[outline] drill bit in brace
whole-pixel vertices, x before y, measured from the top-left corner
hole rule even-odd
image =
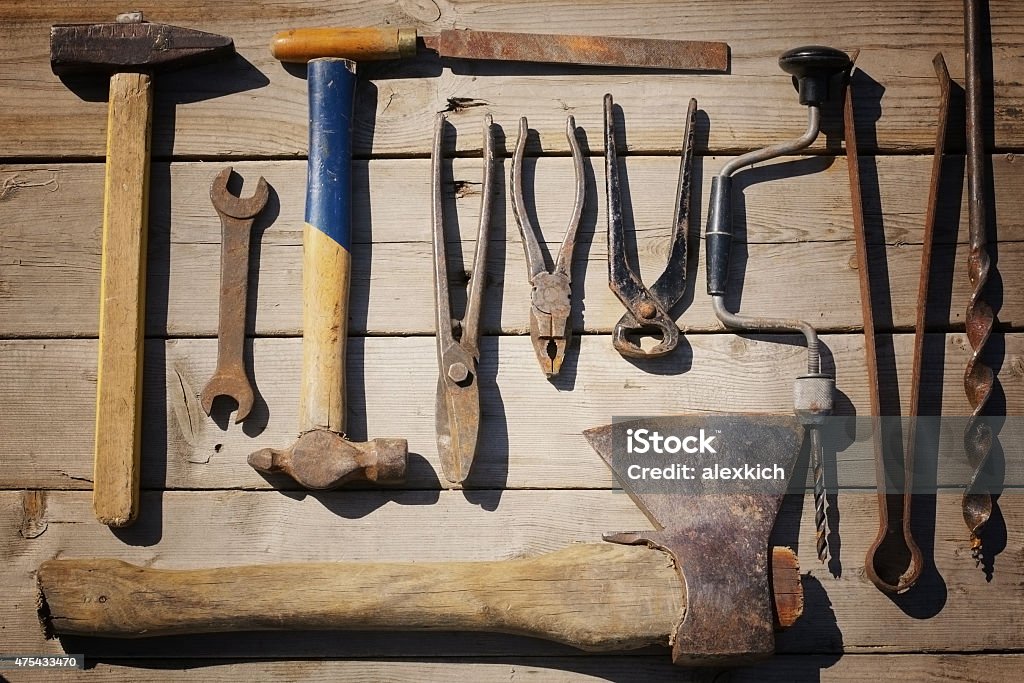
[[[817,331],[807,322],[794,319],[773,319],[734,314],[725,308],[725,299],[732,234],[732,179],[734,174],[744,167],[798,151],[810,146],[818,136],[821,116],[820,105],[829,99],[831,78],[851,68],[851,61],[845,53],[831,48],[813,46],[789,50],[779,58],[780,67],[793,76],[798,90],[800,103],[808,107],[808,124],[806,132],[797,139],[744,154],[726,164],[712,182],[710,207],[706,235],[707,290],[712,299],[713,309],[719,320],[731,329],[755,331],[790,331],[803,333],[807,344],[807,373],[796,378],[794,389],[794,411],[807,430],[810,442],[810,454],[814,476],[814,494],[818,557],[823,563],[828,557],[828,536],[820,428],[825,417],[831,414],[833,406],[834,378],[821,372]]]
[[[625,251],[619,172],[612,110],[613,104],[612,95],[606,94],[604,99],[606,182],[608,209],[608,244],[609,286],[627,310],[613,328],[613,346],[623,356],[638,358],[663,356],[678,346],[679,330],[670,314],[671,309],[682,297],[686,288],[686,246],[697,101],[690,99],[685,126],[670,249],[665,270],[650,289],[646,287],[628,260]],[[643,348],[633,339],[644,334],[660,335],[660,342],[648,351]]]
[[[571,306],[571,267],[577,232],[584,204],[585,192],[583,158],[577,138],[574,117],[568,116],[566,123],[566,135],[572,154],[576,183],[576,194],[571,216],[553,268],[549,271],[537,237],[537,230],[529,220],[522,194],[522,166],[528,131],[527,118],[521,117],[519,125],[519,133],[513,160],[511,180],[512,209],[522,237],[531,287],[530,332],[536,356],[543,371],[549,379],[558,374],[572,339]]]
[[[436,434],[438,453],[445,478],[452,483],[461,483],[468,477],[476,452],[480,419],[480,403],[478,375],[480,319],[484,287],[493,188],[494,140],[492,117],[487,115],[484,122],[483,169],[480,218],[473,266],[468,289],[466,309],[463,319],[454,321],[451,314],[442,204],[442,143],[445,115],[439,113],[436,118],[432,156],[432,234],[433,242],[437,355],[439,370],[435,409]]]

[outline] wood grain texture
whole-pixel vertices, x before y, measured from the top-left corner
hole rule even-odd
[[[94,459],[94,513],[101,522],[115,528],[129,525],[138,513],[139,466],[145,314],[151,118],[153,89],[151,75],[137,73],[116,73],[110,78],[101,257],[99,331]]]
[[[186,651],[193,657],[396,657],[581,655],[574,649],[538,640],[491,634],[308,633],[247,633],[137,640],[76,639],[45,642],[37,625],[35,572],[46,559],[104,557],[165,570],[287,562],[429,562],[511,560],[560,550],[577,541],[594,544],[602,532],[650,527],[628,496],[612,491],[533,491],[490,491],[468,496],[457,492],[337,492],[313,494],[232,491],[144,493],[139,521],[116,537],[90,518],[87,492],[47,492],[44,533],[32,539],[22,537],[24,492],[0,492],[0,550],[8,560],[0,569],[0,578],[9,596],[0,605],[5,651],[27,652],[85,652],[93,657],[179,657]],[[786,499],[772,541],[795,548],[800,556],[806,604],[804,616],[777,638],[779,653],[878,653],[1019,651],[1024,628],[1016,617],[1022,595],[1020,578],[1024,570],[1024,496],[1007,493],[998,501],[1006,531],[1003,551],[997,555],[991,582],[970,557],[970,542],[963,531],[958,494],[919,499],[915,518],[929,567],[917,588],[896,602],[874,589],[863,575],[861,562],[877,521],[874,492],[840,494],[836,502],[841,515],[839,558],[842,576],[835,578],[815,558],[812,497]],[[445,529],[445,543],[429,542],[440,529]]]
[[[303,231],[302,268],[302,314],[303,324],[301,388],[299,400],[299,433],[315,429],[325,429],[340,433],[345,433],[346,415],[345,366],[352,254],[320,230],[306,224]]]
[[[481,439],[469,487],[603,487],[611,484],[611,474],[582,437],[582,430],[611,422],[615,415],[742,412],[791,414],[793,379],[805,369],[805,353],[795,337],[746,338],[729,335],[692,335],[675,354],[639,368],[616,354],[607,336],[584,335],[570,352],[560,382],[549,384],[537,370],[528,337],[484,337],[481,344]],[[251,372],[259,394],[250,420],[239,426],[205,417],[196,396],[215,365],[215,339],[158,341],[148,343],[143,445],[143,483],[146,488],[296,488],[286,477],[263,478],[245,464],[245,455],[257,449],[292,444],[298,432],[297,408],[300,389],[301,340],[272,338],[253,341]],[[0,488],[90,488],[89,459],[95,342],[83,340],[0,341],[0,399],[0,434]],[[382,434],[409,440],[408,488],[440,488],[434,419],[436,364],[432,337],[382,338],[351,339],[349,351],[349,436],[356,441]],[[958,388],[969,349],[963,334],[929,337],[923,382],[923,414],[967,415],[970,406]],[[837,413],[869,414],[862,338],[856,335],[824,336],[826,366],[837,374]],[[1008,414],[1024,414],[1024,335],[997,335],[992,347],[1002,349],[1000,380]],[[912,335],[898,335],[893,342],[900,381],[909,379]],[[886,380],[887,396],[901,400],[905,410],[910,391],[895,392],[891,378]],[[889,339],[880,339],[883,369],[893,362]],[[52,421],[53,396],[60,396],[63,420]],[[865,474],[849,462],[851,480]]]
[[[842,158],[785,159],[738,175],[742,196],[735,207],[738,229],[747,233],[734,250],[730,307],[767,314],[804,316],[825,330],[860,330],[861,320],[846,167]],[[95,336],[97,315],[102,166],[94,164],[3,166],[0,179],[7,191],[0,193],[0,336]],[[434,328],[431,280],[429,159],[356,162],[353,174],[353,264],[349,324],[351,334],[432,334]],[[154,336],[205,336],[216,334],[220,227],[207,195],[213,172],[202,163],[154,164],[147,332]],[[248,177],[265,176],[276,192],[255,230],[250,292],[250,334],[295,335],[301,332],[304,162],[239,162],[235,168]],[[891,305],[878,287],[879,329],[913,330],[916,314],[917,275],[930,161],[927,157],[875,157],[861,162],[877,164],[878,194],[866,191],[874,273],[887,273]],[[486,334],[527,332],[530,292],[520,237],[506,195],[508,160],[496,173],[500,211],[494,213],[482,325]],[[607,286],[603,163],[589,160],[586,201],[574,264],[574,328],[588,332],[609,332],[624,310]],[[665,266],[678,162],[675,158],[625,158],[627,226],[632,221],[641,270],[650,282]],[[938,228],[929,326],[961,325],[970,288],[966,273],[966,209],[960,211],[962,179],[953,170]],[[1024,277],[1024,175],[1015,156],[995,156],[993,160],[1000,245],[997,268],[1006,284]],[[524,170],[527,205],[552,250],[557,249],[569,213],[573,179],[569,158],[527,159]],[[461,282],[463,263],[471,257],[479,208],[480,160],[455,159],[446,197],[446,215],[459,223],[465,243],[449,245],[452,281]],[[692,287],[676,311],[680,325],[689,330],[721,330],[704,292],[703,211],[696,210],[690,221]],[[999,321],[1013,329],[1024,329],[1024,300],[1005,295],[999,310]],[[705,207],[711,178],[726,158],[698,158],[695,186]],[[454,286],[456,315],[464,304],[460,287]],[[800,285],[809,276],[817,282],[813,294]]]
[[[289,72],[269,54],[269,39],[277,30],[300,26],[412,26],[428,32],[446,27],[724,41],[732,45],[731,75],[652,74],[636,75],[585,69],[571,71],[550,67],[528,70],[468,62],[443,63],[431,59],[367,66],[362,72],[355,124],[356,155],[429,154],[428,132],[434,112],[448,109],[475,122],[485,108],[499,121],[513,122],[522,114],[546,132],[553,150],[568,151],[559,135],[568,109],[587,130],[600,131],[602,93],[611,92],[629,118],[628,150],[638,152],[674,150],[678,146],[680,114],[694,95],[707,113],[698,128],[699,148],[719,152],[752,148],[786,139],[801,129],[802,114],[789,79],[776,65],[780,52],[803,44],[832,44],[844,50],[861,49],[858,65],[871,79],[856,106],[872,114],[860,136],[867,148],[906,151],[929,150],[934,142],[931,128],[937,97],[930,61],[936,51],[943,50],[956,78],[962,75],[962,8],[960,0],[815,3],[803,0],[754,6],[722,0],[667,3],[654,1],[551,4],[540,0],[513,3],[400,1],[364,3],[357,0],[284,0],[259,9],[242,0],[192,2],[173,0],[151,10],[146,18],[232,36],[240,56],[232,61],[161,77],[157,98],[155,154],[202,156],[302,155],[307,148],[305,81]],[[108,20],[124,8],[112,0],[77,5],[41,6],[28,0],[11,0],[0,11],[1,58],[11,76],[0,83],[0,129],[7,131],[0,145],[0,157],[97,156],[103,151],[101,88],[85,102],[50,73],[46,58],[50,23]],[[991,7],[995,61],[995,143],[1000,150],[1024,147],[1020,111],[1024,109],[1023,64],[1016,47],[1024,40],[1024,8],[1014,0],[993,0]],[[462,150],[479,149],[479,136],[465,136],[457,143]],[[838,108],[829,117],[837,133]],[[239,112],[245,112],[245,125],[238,125]],[[823,150],[829,143],[823,138],[815,147]]]
[[[135,683],[142,675],[149,681],[201,681],[205,683],[233,683],[238,680],[282,679],[298,683],[388,681],[395,683],[451,682],[490,683],[585,683],[643,681],[653,683],[706,683],[721,679],[721,674],[672,666],[664,655],[590,657],[507,657],[499,658],[465,657],[444,661],[431,658],[376,660],[342,660],[236,661],[219,659],[111,660],[94,662],[86,676],[116,683]],[[1014,681],[1024,661],[1024,654],[965,655],[961,654],[883,655],[860,654],[840,656],[778,655],[760,665],[729,670],[727,681],[738,683],[788,683],[812,679],[822,683],[860,681],[871,683],[891,676],[895,667],[905,679],[923,683]],[[11,682],[31,681],[78,681],[84,677],[79,671],[6,671]]]
[[[886,272],[890,295],[877,291],[881,331],[911,331],[937,96],[931,60],[939,49],[962,82],[962,1],[875,0],[732,2],[727,0],[547,1],[436,0],[165,0],[145,9],[148,18],[234,37],[237,59],[160,76],[155,93],[147,335],[143,438],[143,505],[137,525],[112,532],[91,519],[90,499],[107,87],[105,83],[60,81],[49,71],[47,36],[51,23],[107,21],[126,8],[112,0],[52,4],[6,0],[0,14],[0,340],[0,375],[0,652],[87,652],[93,672],[2,673],[10,679],[235,680],[710,680],[708,675],[671,667],[667,650],[652,647],[629,656],[588,656],[562,645],[504,634],[286,632],[175,636],[146,641],[42,640],[35,615],[35,571],[54,557],[110,557],[165,570],[280,562],[508,561],[597,540],[602,531],[647,528],[647,521],[625,496],[607,490],[612,478],[579,433],[622,412],[790,411],[792,377],[803,366],[800,347],[721,333],[703,293],[702,209],[691,220],[694,290],[680,306],[680,323],[694,332],[674,356],[640,368],[614,354],[607,334],[623,310],[606,286],[601,95],[610,91],[620,107],[623,158],[641,268],[649,282],[660,272],[666,249],[686,101],[699,99],[695,188],[705,206],[711,177],[732,154],[788,139],[802,130],[804,112],[776,58],[786,48],[817,42],[860,52],[856,108],[875,272]],[[269,37],[281,28],[325,25],[467,28],[729,41],[733,52],[730,75],[631,74],[432,60],[361,65],[355,125],[354,232],[348,390],[350,431],[358,438],[388,433],[410,440],[409,490],[309,494],[256,475],[243,459],[254,448],[292,443],[298,424],[301,342],[301,316],[301,232],[307,146],[307,82],[269,55]],[[778,641],[782,656],[726,675],[731,680],[1017,680],[1021,664],[1022,498],[1011,488],[1002,495],[991,582],[972,562],[956,494],[915,499],[915,532],[929,562],[923,580],[895,602],[873,589],[859,565],[877,524],[874,496],[843,490],[837,501],[841,575],[835,579],[815,559],[811,497],[787,499],[774,535],[801,553],[807,614]],[[450,243],[453,282],[460,282],[479,208],[479,158],[479,124],[486,112],[496,118],[499,156],[509,157],[517,118],[528,115],[532,129],[524,173],[528,204],[551,249],[561,240],[572,175],[562,130],[568,113],[584,131],[588,193],[574,275],[579,297],[572,319],[580,336],[558,385],[539,376],[527,337],[529,297],[520,241],[510,212],[496,212],[483,327],[483,338],[483,442],[467,491],[439,491],[433,429],[434,363],[429,265],[429,130],[437,111],[449,114],[447,149],[457,149],[445,197],[447,216],[460,219],[464,241]],[[804,316],[827,331],[828,363],[838,370],[840,413],[867,411],[861,330],[852,229],[838,106],[825,111],[824,133],[806,157],[785,159],[742,173],[736,211],[746,235],[737,248],[733,310]],[[991,0],[994,83],[990,129],[1002,331],[992,342],[1007,413],[1024,414],[1024,310],[1019,292],[1024,268],[1024,179],[1016,153],[1024,149],[1024,3]],[[208,200],[211,160],[228,158],[242,174],[264,175],[276,190],[255,236],[249,312],[258,409],[244,426],[206,418],[195,399],[216,358],[215,335],[220,226]],[[961,330],[967,296],[962,141],[953,135],[943,189],[925,371],[926,409],[956,416],[969,410],[959,386],[968,347]],[[897,377],[909,377],[910,337],[880,336],[892,403],[907,403]],[[508,158],[496,174],[504,205]],[[848,459],[835,468],[841,479],[857,472]]]
[[[56,634],[132,637],[247,631],[347,630],[475,631],[531,636],[590,651],[622,651],[653,645],[667,646],[686,605],[686,591],[668,554],[651,548],[608,544],[576,544],[558,551],[524,559],[487,562],[383,563],[299,563],[185,570],[160,570],[133,565],[117,560],[56,560],[43,563],[37,573],[47,629]]]

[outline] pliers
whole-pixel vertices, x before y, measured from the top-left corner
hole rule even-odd
[[[432,237],[433,241],[437,355],[439,368],[435,414],[437,445],[443,473],[446,479],[453,483],[461,483],[467,478],[475,456],[480,419],[480,402],[477,370],[479,358],[479,324],[482,302],[493,190],[494,142],[492,117],[487,115],[484,122],[483,171],[480,218],[472,273],[470,278],[465,315],[461,321],[453,321],[451,314],[443,218],[442,157],[442,140],[446,117],[440,113],[436,118],[431,162],[433,191],[432,204]]]
[[[608,209],[608,244],[609,286],[627,309],[613,329],[613,346],[623,356],[640,358],[662,356],[675,349],[679,339],[679,330],[670,314],[671,308],[681,299],[686,287],[686,248],[697,101],[691,98],[687,113],[670,249],[665,270],[649,290],[627,260],[624,245],[620,184],[612,109],[613,101],[610,93],[604,97],[606,182]],[[631,338],[642,334],[653,334],[661,337],[660,343],[647,351]]]
[[[571,304],[571,267],[577,232],[584,204],[585,192],[583,158],[577,138],[574,117],[569,115],[566,122],[566,136],[572,153],[576,182],[576,195],[568,226],[552,270],[547,269],[545,257],[540,247],[536,229],[529,220],[522,194],[522,163],[528,135],[528,120],[522,116],[519,125],[519,133],[512,166],[511,187],[513,214],[519,227],[525,252],[529,279],[532,287],[530,317],[531,340],[540,366],[549,379],[559,373],[567,349],[572,339]]]

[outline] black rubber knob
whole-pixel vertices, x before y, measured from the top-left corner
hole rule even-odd
[[[792,75],[794,83],[799,93],[800,104],[819,106],[830,98],[830,83],[835,76],[851,68],[852,62],[847,54],[834,48],[819,46],[803,46],[786,51],[779,57],[779,66],[786,72]]]

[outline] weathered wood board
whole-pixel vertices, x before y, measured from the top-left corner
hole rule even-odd
[[[762,315],[801,316],[830,331],[859,329],[861,320],[847,172],[843,157],[783,159],[740,174],[743,198],[736,208],[741,239],[733,251],[732,270],[738,293],[727,300],[730,306]],[[7,225],[0,247],[0,337],[95,336],[98,317],[102,164],[54,164],[1,167],[0,222]],[[432,334],[433,328],[429,160],[383,160],[355,164],[354,264],[349,323],[354,334]],[[148,334],[162,336],[203,336],[216,334],[220,227],[209,197],[209,185],[222,164],[184,163],[154,165],[150,248]],[[250,329],[261,336],[301,334],[301,238],[305,165],[301,162],[241,162],[232,165],[252,185],[264,175],[276,192],[257,233],[250,293]],[[878,329],[912,329],[915,320],[920,248],[930,162],[929,157],[877,156],[878,196],[868,193],[868,221],[877,244],[871,251],[875,281],[888,282],[889,306],[878,285]],[[603,160],[589,159],[588,194],[574,264],[574,328],[590,332],[609,332],[624,310],[608,288]],[[530,291],[520,235],[506,193],[510,162],[506,160],[499,178],[493,222],[483,325],[486,332],[522,333],[528,329]],[[632,215],[641,270],[652,279],[663,270],[668,247],[678,160],[637,156],[624,160],[629,187],[627,216]],[[962,325],[970,288],[966,272],[967,214],[953,157],[949,165],[954,184],[945,196],[936,249],[930,325]],[[993,157],[999,224],[998,268],[1005,283],[1024,280],[1023,174],[1016,156]],[[533,215],[552,251],[560,243],[571,208],[572,171],[570,159],[543,157],[527,163],[524,184],[537,205]],[[702,234],[706,217],[698,207],[690,219],[691,288],[677,310],[682,327],[700,331],[721,330],[706,296]],[[480,159],[456,159],[449,195],[450,237],[455,242],[455,215],[467,241],[474,238],[479,212]],[[1018,297],[1005,297],[998,311],[1001,324],[1024,329],[1024,310]],[[452,283],[460,283],[463,258],[472,261],[473,243],[450,244]],[[711,178],[726,160],[715,157],[702,161],[701,207],[706,207]],[[819,285],[812,293],[800,285],[812,276]],[[456,285],[458,311],[464,298]]]
[[[729,75],[617,74],[591,69],[574,70],[420,60],[416,62],[363,65],[356,125],[356,154],[429,154],[431,119],[436,111],[453,110],[457,120],[476,121],[484,106],[501,122],[514,122],[523,114],[544,133],[544,150],[567,151],[562,129],[567,111],[585,123],[601,121],[602,94],[612,92],[630,121],[629,151],[652,152],[678,149],[680,117],[690,96],[697,97],[707,114],[698,133],[713,152],[752,148],[788,138],[804,118],[787,76],[777,68],[777,55],[793,45],[818,44],[861,50],[859,65],[870,78],[858,99],[864,144],[895,151],[920,151],[933,145],[933,132],[921,122],[934,120],[938,96],[931,60],[936,51],[944,51],[955,79],[962,75],[962,4],[959,0],[817,3],[794,0],[782,6],[772,3],[621,1],[581,6],[537,0],[507,4],[413,0],[367,3],[356,0],[295,0],[255,5],[244,0],[171,0],[148,11],[150,20],[195,27],[233,37],[240,55],[236,60],[206,67],[201,74],[173,73],[158,80],[154,151],[157,156],[297,156],[306,150],[305,82],[275,62],[266,45],[276,29],[314,25],[407,25],[429,32],[451,27],[532,32],[557,32],[728,41],[733,63]],[[5,68],[11,76],[0,82],[0,157],[102,156],[105,118],[101,86],[84,87],[85,102],[50,73],[46,58],[50,23],[109,21],[125,7],[114,0],[55,6],[18,0],[0,7]],[[1000,150],[1024,147],[1022,61],[1017,47],[1024,39],[1024,8],[1014,0],[992,0],[996,143]],[[477,135],[460,136],[459,149],[481,149]]]
[[[804,371],[806,354],[793,337],[780,337],[788,343],[718,334],[691,336],[676,354],[636,366],[617,355],[606,335],[583,335],[556,383],[549,383],[538,369],[528,337],[485,337],[482,344],[482,437],[469,486],[572,488],[610,485],[610,474],[580,433],[585,429],[607,423],[616,415],[736,412],[791,414],[793,378]],[[223,429],[229,402],[218,407],[219,425],[203,414],[196,396],[214,369],[217,343],[213,339],[149,340],[144,382],[143,486],[149,488],[295,488],[288,478],[266,479],[247,466],[244,456],[259,448],[289,446],[296,437],[301,341],[296,338],[259,338],[253,342],[253,376],[260,395],[250,421]],[[8,408],[0,413],[0,488],[90,488],[96,341],[90,340],[0,341],[0,400]],[[351,339],[348,364],[349,429],[354,438],[405,437],[412,453],[406,485],[413,488],[440,487],[434,428],[434,408],[437,372],[432,337]],[[969,348],[962,334],[931,336],[925,379],[925,414],[967,415],[970,409],[959,385]],[[862,337],[858,335],[824,336],[828,367],[836,368],[838,413],[869,415]],[[1008,411],[1019,415],[1024,405],[1024,334],[1000,335],[992,344],[1005,350],[1000,379]],[[897,375],[905,380],[910,374],[911,335],[895,336]],[[61,421],[52,421],[55,396],[60,396]],[[910,391],[898,392],[904,408]]]
[[[3,549],[10,560],[0,574],[11,595],[0,608],[11,648],[17,651],[59,651],[59,642],[44,642],[35,624],[33,570],[49,557],[111,557],[162,568],[229,566],[278,561],[469,561],[511,558],[553,551],[575,541],[596,542],[603,531],[648,528],[649,524],[627,495],[613,491],[489,491],[475,493],[412,491],[381,496],[376,492],[285,494],[274,492],[146,492],[138,524],[116,534],[92,522],[87,492],[0,492]],[[780,652],[803,653],[1015,650],[1024,632],[1016,616],[1021,598],[1020,576],[1024,569],[1023,496],[1007,493],[999,503],[1005,526],[1004,551],[997,557],[991,582],[972,560],[956,494],[919,500],[919,538],[932,562],[918,590],[894,602],[873,588],[862,573],[863,558],[877,522],[874,494],[847,493],[838,497],[841,577],[836,579],[814,557],[813,506],[809,498],[789,501],[776,527],[774,542],[799,550],[806,602],[805,615],[777,640]],[[96,656],[256,656],[265,658],[312,656],[431,656],[467,654],[480,643],[483,655],[582,654],[569,648],[530,639],[481,634],[418,634],[415,643],[385,634],[314,634],[260,633],[140,640],[64,639],[70,653],[77,644]],[[423,542],[438,528],[446,528],[445,543]],[[989,616],[979,624],[975,616],[979,611]],[[881,634],[877,625],[883,618],[888,628]]]
[[[280,0],[272,2],[170,0],[143,7],[147,19],[230,35],[240,54],[226,63],[156,76],[145,373],[142,515],[137,525],[116,533],[93,521],[90,504],[106,102],[104,81],[60,81],[46,63],[52,23],[109,21],[126,7],[111,1],[49,4],[7,0],[0,8],[0,447],[0,654],[87,652],[87,673],[0,671],[4,680],[591,680],[718,680],[722,673],[680,670],[657,648],[601,657],[521,636],[452,633],[259,633],[122,641],[87,639],[44,641],[35,616],[34,570],[48,558],[103,556],[166,569],[290,561],[471,561],[515,558],[599,540],[601,532],[649,526],[579,433],[622,414],[790,412],[792,379],[805,365],[799,340],[785,335],[739,336],[721,330],[705,294],[702,234],[711,179],[731,156],[799,134],[806,116],[776,58],[787,47],[817,43],[860,52],[854,85],[872,269],[881,285],[874,292],[888,407],[906,409],[919,262],[938,93],[930,60],[941,49],[956,81],[963,77],[962,0],[732,3],[725,0],[494,3],[483,0]],[[397,489],[305,493],[287,479],[266,479],[244,464],[249,451],[293,443],[299,390],[301,247],[307,116],[303,70],[283,67],[266,50],[269,36],[281,28],[318,25],[412,26],[425,33],[449,27],[728,41],[732,60],[729,75],[638,73],[424,59],[361,65],[355,126],[353,278],[348,366],[349,429],[354,437],[407,437],[411,453],[408,482]],[[870,586],[861,566],[878,521],[874,493],[844,489],[838,495],[838,566],[816,562],[811,496],[787,497],[774,540],[799,550],[806,598],[806,616],[778,639],[780,656],[728,674],[729,680],[1017,680],[1024,650],[1020,612],[1024,549],[1024,495],[1011,484],[1000,498],[989,546],[998,551],[990,578],[973,563],[956,490],[915,500],[914,529],[928,563],[922,582],[906,596],[889,599]],[[830,106],[811,154],[759,165],[740,174],[730,309],[808,318],[824,331],[825,366],[837,374],[839,414],[868,415],[865,360],[847,173],[837,106]],[[482,328],[482,444],[466,491],[447,490],[439,480],[434,431],[435,364],[430,252],[429,133],[438,110],[452,122],[444,147],[456,150],[445,191],[451,280],[457,290],[472,252],[480,201],[480,121],[489,112],[499,126],[496,206]],[[686,101],[699,101],[689,266],[693,284],[676,312],[687,334],[678,352],[655,362],[631,364],[612,350],[609,333],[624,309],[607,288],[601,99],[608,91],[618,106],[626,214],[643,274],[652,282],[666,256]],[[986,358],[998,369],[1000,407],[1012,416],[1024,416],[1024,176],[1018,155],[1024,148],[1024,5],[1014,0],[990,0],[993,55],[992,116],[985,121],[993,178],[999,327]],[[260,394],[250,422],[234,426],[224,404],[206,418],[196,397],[215,365],[220,227],[208,196],[210,179],[229,163],[251,184],[264,175],[276,191],[255,240],[249,307],[251,371]],[[506,196],[518,118],[527,115],[531,129],[524,172],[528,208],[551,250],[563,237],[573,179],[563,124],[574,114],[585,155],[587,194],[573,274],[575,343],[557,382],[543,379],[527,337],[529,296],[521,239]],[[956,96],[940,206],[925,368],[925,414],[964,415],[963,371],[969,352],[962,325],[968,296],[962,113]],[[862,467],[837,453],[839,486]]]

